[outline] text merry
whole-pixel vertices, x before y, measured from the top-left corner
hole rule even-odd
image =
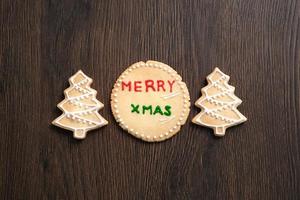
[[[175,82],[175,80],[166,80],[168,81],[160,80],[146,80],[142,81],[130,81],[124,82],[123,80],[121,84],[122,86],[122,91],[128,90],[126,91],[143,92],[151,92],[149,91],[158,92],[172,92],[173,90],[173,86]]]

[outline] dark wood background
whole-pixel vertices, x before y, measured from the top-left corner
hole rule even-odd
[[[138,199],[271,199],[299,199],[300,189],[300,33],[300,0],[204,0],[200,1],[184,0],[139,1],[53,0],[0,0],[0,90],[1,94],[0,109],[0,199]],[[160,143],[146,143],[132,137],[121,129],[114,120],[110,108],[110,95],[115,79],[131,64],[148,58],[169,64],[181,74],[190,91],[192,106],[187,123],[175,137]],[[99,92],[97,98],[106,105],[100,112],[109,122],[108,126],[91,132],[85,140],[80,142],[73,139],[69,132],[51,125],[51,121],[62,113],[56,106],[63,98],[63,90],[68,87],[67,79],[80,68],[95,81],[92,86]],[[245,124],[229,129],[225,137],[218,139],[212,135],[212,130],[192,124],[191,120],[200,110],[193,105],[200,96],[200,89],[206,85],[205,77],[217,66],[231,76],[230,84],[236,87],[236,95],[244,101],[239,110],[249,119]]]

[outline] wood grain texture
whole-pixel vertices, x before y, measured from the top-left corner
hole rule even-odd
[[[73,0],[1,0],[0,5],[0,129],[0,199],[187,199],[299,199],[300,189],[300,25],[300,0],[184,0],[137,1]],[[239,110],[249,119],[245,124],[228,129],[226,136],[220,139],[213,137],[212,130],[192,124],[191,120],[200,110],[193,106],[187,123],[176,136],[162,143],[151,144],[135,139],[120,128],[112,116],[109,103],[111,90],[115,81],[122,71],[136,61],[157,60],[168,64],[181,74],[189,89],[192,104],[200,97],[200,89],[206,85],[205,78],[216,66],[231,76],[230,84],[236,87],[236,95],[244,101]],[[93,131],[84,141],[79,142],[73,139],[69,132],[51,125],[51,121],[61,114],[55,105],[63,99],[63,90],[68,87],[67,79],[80,68],[95,81],[92,85],[98,92],[97,98],[106,105],[99,113],[109,121],[109,126]]]

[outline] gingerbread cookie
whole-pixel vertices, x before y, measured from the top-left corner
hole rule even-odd
[[[202,96],[196,101],[195,105],[201,108],[201,111],[192,121],[197,124],[212,128],[216,136],[224,136],[227,128],[244,122],[248,119],[238,111],[237,108],[242,102],[239,98],[234,95],[235,88],[228,84],[230,77],[222,72],[221,72],[219,68],[215,68],[215,70],[211,74],[207,76],[208,85],[201,90]]]
[[[189,93],[185,84],[175,70],[169,66],[160,62],[152,61],[139,62],[132,65],[123,72],[116,82],[112,91],[111,98],[111,105],[113,114],[116,120],[120,125],[124,129],[134,136],[148,142],[162,141],[171,137],[177,133],[185,122],[189,113],[190,101]]]
[[[74,138],[81,139],[85,138],[87,131],[101,127],[108,123],[100,114],[99,116],[98,110],[102,108],[103,104],[96,99],[97,91],[89,87],[93,80],[87,76],[80,70],[69,79],[70,87],[64,91],[65,99],[56,106],[63,111],[63,114],[53,121],[52,123],[57,126],[68,130],[73,131]]]

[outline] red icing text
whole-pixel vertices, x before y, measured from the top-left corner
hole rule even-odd
[[[140,81],[122,81],[121,86],[122,91],[126,91],[143,92],[173,92],[173,88],[175,81],[176,80],[166,80],[168,81],[162,80],[156,80],[146,79],[148,80]]]

